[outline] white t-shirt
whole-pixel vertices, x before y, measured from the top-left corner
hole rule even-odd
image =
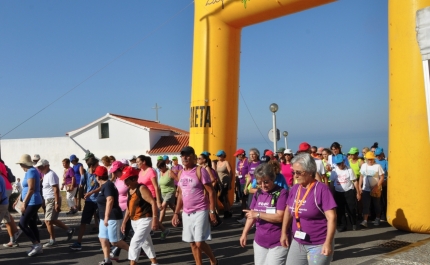
[[[319,175],[324,175],[326,172],[325,168],[322,162],[322,160],[318,159],[313,159],[315,160],[317,169],[317,173],[321,174]]]
[[[345,192],[355,188],[353,182],[356,178],[354,174],[352,169],[344,168],[346,169],[341,170],[341,169],[337,167],[331,173],[330,177],[330,181],[334,183],[335,190],[338,192]]]
[[[47,174],[44,175],[42,186],[43,196],[45,200],[48,199],[55,198],[54,190],[53,190],[52,186],[55,185],[59,185],[59,179],[55,172],[54,173],[51,169]]]
[[[360,169],[360,173],[363,177],[363,179],[362,190],[367,191],[371,191],[372,188],[378,183],[379,179],[380,176],[384,175],[384,172],[382,168],[379,164],[375,163],[375,164],[371,166],[366,163],[363,163]]]

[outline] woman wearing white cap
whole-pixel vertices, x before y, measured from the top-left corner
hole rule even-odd
[[[285,159],[280,163],[281,171],[282,175],[284,176],[286,181],[289,188],[290,189],[293,185],[294,184],[293,181],[292,166],[291,161],[293,157],[293,153],[291,149],[287,149],[284,151]]]
[[[19,226],[23,232],[27,235],[33,244],[30,251],[27,252],[28,256],[32,256],[43,253],[43,247],[40,243],[40,239],[36,221],[39,208],[42,206],[42,198],[40,192],[40,174],[33,166],[33,162],[29,154],[24,154],[17,163],[26,173],[22,182],[23,190],[20,199],[15,201],[14,208],[19,208],[22,214],[20,219]]]

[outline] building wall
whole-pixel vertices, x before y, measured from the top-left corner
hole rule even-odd
[[[1,152],[2,158],[8,167],[10,167],[15,176],[23,179],[25,172],[16,163],[20,158],[22,154],[29,154],[32,158],[34,154],[39,154],[42,158],[47,159],[50,163],[51,168],[61,179],[63,172],[62,160],[69,157],[73,153],[82,159],[84,156],[84,151],[68,137],[64,137],[42,138],[14,139],[5,139],[1,140]]]

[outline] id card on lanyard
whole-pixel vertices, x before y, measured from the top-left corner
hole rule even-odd
[[[301,187],[298,188],[297,197],[296,195],[295,201],[296,203],[294,209],[294,215],[296,220],[296,224],[298,229],[295,233],[294,237],[300,239],[304,240],[306,236],[306,233],[302,231],[300,221],[299,214],[299,210],[309,193],[311,189],[312,189],[316,182],[315,181],[307,188],[306,192],[301,200],[300,201]]]

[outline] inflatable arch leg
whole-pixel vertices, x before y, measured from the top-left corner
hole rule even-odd
[[[220,149],[225,150],[230,163],[234,168],[235,158],[231,156],[235,152],[237,141],[238,111],[239,75],[240,47],[240,34],[243,27],[294,13],[334,1],[335,0],[269,0],[265,1],[213,0],[197,0],[195,4],[193,64],[192,71],[192,89],[190,113],[190,145],[194,147],[197,153],[207,149],[213,153]],[[233,201],[234,189],[229,193],[230,201]]]
[[[426,166],[426,160],[430,145],[429,140],[428,125],[424,81],[421,56],[416,36],[416,14],[417,10],[430,6],[430,0],[422,0],[404,1],[390,0],[388,9],[389,19],[389,144],[389,152],[388,156],[390,165],[388,179],[388,201],[387,218],[389,223],[398,229],[421,233],[430,233],[430,209],[427,202],[429,197],[430,178]],[[422,160],[416,159],[421,156]]]

